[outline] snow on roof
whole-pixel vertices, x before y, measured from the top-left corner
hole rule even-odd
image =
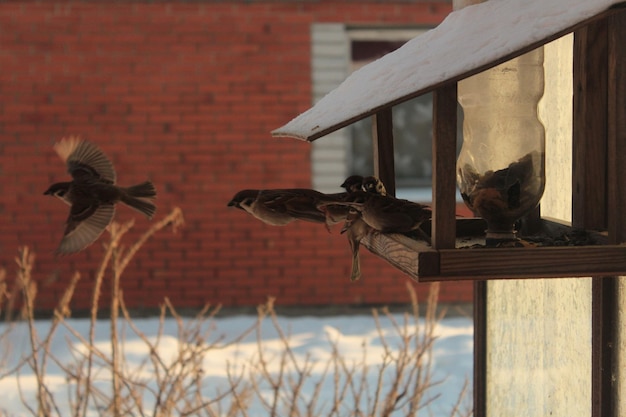
[[[459,80],[512,58],[571,31],[579,24],[586,21],[618,4],[626,5],[625,0],[494,0],[464,8],[451,13],[439,26],[411,40],[397,50],[365,66],[351,74],[342,84],[323,98],[313,107],[288,123],[272,132],[272,136],[285,136],[311,141],[374,113],[384,107],[404,101],[430,91],[447,82]]]

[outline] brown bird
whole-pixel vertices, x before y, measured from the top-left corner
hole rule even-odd
[[[345,233],[350,245],[352,256],[351,274],[350,279],[353,282],[360,279],[361,275],[360,260],[360,241],[374,230],[362,219],[361,214],[357,209],[350,207],[341,233]],[[361,186],[363,191],[380,195],[387,195],[386,190],[381,180],[373,176],[363,178]],[[362,191],[354,190],[353,193]]]
[[[405,233],[416,231],[429,243],[431,238],[419,228],[420,224],[431,217],[430,209],[426,206],[406,200],[398,199],[386,195],[386,191],[381,181],[374,177],[366,177],[363,182],[364,191],[352,193],[344,202],[338,204],[347,205],[350,209],[342,232],[346,232],[352,252],[352,264],[351,281],[357,280],[361,277],[359,255],[360,241],[375,230],[384,233]]]
[[[327,226],[345,220],[348,208],[344,206],[335,207],[333,203],[345,199],[349,192],[330,194],[326,194],[310,189],[297,188],[295,189],[278,189],[260,190],[250,189],[240,191],[228,202],[228,206],[235,207],[243,210],[267,224],[275,226],[282,226],[297,220],[301,220],[319,223],[323,223]],[[362,178],[355,178],[349,177],[344,183],[346,189],[360,189]],[[318,209],[319,204],[325,204],[326,209]]]
[[[350,193],[343,201],[332,203],[338,205],[345,205],[358,211],[365,222],[375,230],[384,233],[408,233],[418,229],[423,222],[431,218],[431,211],[429,207],[410,201],[387,196],[384,186],[381,181],[374,177],[366,177],[363,182],[363,191]],[[321,203],[321,209],[327,203]]]
[[[358,175],[351,175],[341,185],[346,191],[341,193],[331,194],[327,195],[330,199],[343,201],[352,193],[362,191],[363,177]],[[326,214],[326,227],[330,232],[330,226],[346,220],[349,211],[349,207],[337,205],[326,205],[321,210]]]
[[[239,208],[244,210],[256,218],[267,224],[275,226],[282,226],[290,223],[296,220],[302,220],[320,223],[325,223],[326,219],[324,213],[316,208],[315,201],[328,201],[324,194],[310,189],[271,189],[269,190],[244,190],[239,192],[229,201],[228,206]]]
[[[349,243],[352,255],[352,259],[350,280],[353,281],[359,280],[361,276],[360,259],[359,250],[360,252],[360,243],[363,238],[373,231],[373,229],[365,223],[361,217],[361,214],[356,209],[350,207],[341,233],[345,233]]]
[[[148,181],[126,188],[115,185],[116,181],[116,173],[111,161],[95,145],[75,137],[63,138],[53,148],[66,164],[68,171],[72,177],[72,181],[55,183],[50,186],[43,194],[48,195],[53,195],[71,206],[63,237],[56,253],[61,254],[71,254],[84,249],[95,241],[111,222],[114,216],[116,203],[121,202],[151,218],[156,211],[156,207],[152,201],[156,196],[156,190],[152,182]]]
[[[348,197],[345,202],[337,203],[349,206],[360,212],[363,219],[369,226],[378,231],[384,233],[407,233],[418,229],[422,222],[431,218],[431,212],[429,207],[408,200],[398,199],[388,196],[374,194],[365,192],[360,192]]]
[[[324,203],[331,203],[335,200],[330,196],[311,189],[272,189],[268,190],[243,190],[239,192],[228,202],[228,206],[235,207],[243,210],[267,224],[275,226],[282,226],[297,220],[301,220],[327,224],[327,218],[325,213],[317,208],[317,204]]]
[[[361,190],[364,180],[363,176],[357,175],[352,175],[347,178],[340,186],[346,190],[346,192],[342,194],[352,193]],[[376,177],[371,177],[374,178]]]
[[[362,191],[385,196],[387,195],[386,189],[382,181],[378,178],[374,176],[369,176],[362,179]]]

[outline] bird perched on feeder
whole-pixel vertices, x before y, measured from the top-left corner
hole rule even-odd
[[[408,233],[419,229],[420,225],[425,221],[431,218],[431,212],[429,207],[413,202],[406,200],[398,199],[388,196],[378,195],[365,192],[361,192],[348,197],[345,202],[337,203],[339,204],[346,205],[355,209],[360,213],[363,220],[373,229],[383,233]]]
[[[378,231],[384,233],[408,233],[416,230],[426,241],[430,242],[430,237],[419,228],[423,221],[431,217],[431,210],[426,206],[406,200],[398,199],[387,195],[385,187],[381,180],[375,177],[365,177],[362,184],[362,191],[352,193],[341,202],[336,204],[349,206],[350,210],[342,231],[346,233],[352,252],[352,260],[351,281],[357,280],[361,277],[359,251],[361,240],[373,231]]]
[[[377,231],[384,233],[408,233],[418,229],[423,222],[431,218],[431,211],[429,207],[417,203],[402,199],[398,199],[390,196],[379,194],[380,190],[384,190],[384,185],[377,183],[380,181],[374,177],[364,179],[363,184],[363,191],[352,193],[346,197],[344,201],[333,203],[339,205],[344,205],[352,208],[359,212],[364,222]],[[328,203],[321,203],[322,207]]]
[[[156,190],[152,182],[148,181],[129,187],[116,186],[116,173],[112,163],[97,146],[74,136],[63,139],[54,145],[55,151],[66,164],[68,171],[72,177],[72,181],[54,183],[43,194],[55,196],[71,206],[63,237],[56,254],[71,254],[82,250],[94,242],[111,222],[114,216],[116,203],[121,202],[140,212],[150,219],[156,211],[156,207],[152,201],[156,196]]]
[[[387,192],[385,187],[382,181],[378,178],[374,176],[370,176],[363,178],[361,189],[363,191],[379,195],[387,196]]]
[[[335,200],[343,201],[351,194],[355,192],[360,192],[362,189],[363,177],[358,175],[351,175],[340,186],[347,191],[328,195],[329,198]],[[350,208],[348,206],[332,205],[326,205],[322,210],[326,217],[326,226],[328,230],[331,224],[332,225],[336,224],[347,219]],[[315,207],[319,210],[321,208]]]
[[[325,194],[315,190],[299,188],[295,189],[278,189],[260,190],[250,189],[240,191],[228,202],[228,206],[242,209],[264,223],[275,226],[282,226],[297,220],[301,220],[319,223],[323,223],[327,226],[345,220],[348,208],[344,206],[335,206],[333,202],[342,201],[350,194],[351,190],[360,189],[362,177],[349,177],[342,186],[346,188],[346,192],[333,194]],[[317,207],[325,202],[324,210]]]
[[[361,217],[361,213],[353,207],[349,207],[345,222],[343,227],[341,233],[345,233],[349,243],[352,254],[352,259],[350,280],[353,281],[359,280],[361,276],[360,259],[359,253],[361,240],[374,230],[368,225],[364,221]],[[387,192],[381,180],[374,176],[364,177],[361,185],[362,189],[360,192],[364,191],[370,193],[387,196]],[[352,192],[358,192],[356,190]]]

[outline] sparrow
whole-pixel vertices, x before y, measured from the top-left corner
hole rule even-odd
[[[341,233],[345,233],[349,243],[352,255],[352,259],[350,280],[353,282],[359,280],[361,277],[360,258],[359,254],[360,248],[360,241],[374,230],[362,219],[361,214],[358,210],[352,207],[348,207],[348,213],[343,227]],[[366,192],[379,195],[387,195],[385,187],[381,180],[373,176],[369,176],[362,179],[361,184],[361,190],[355,189],[351,192]]]
[[[344,183],[347,192],[331,194],[325,194],[315,190],[302,188],[290,189],[274,189],[264,190],[248,189],[240,191],[228,202],[228,206],[242,209],[264,223],[275,226],[282,226],[297,220],[301,220],[325,224],[328,230],[329,225],[345,220],[348,211],[347,207],[332,205],[336,201],[343,201],[349,193],[348,189],[360,189],[362,177],[356,178],[349,177]],[[323,209],[317,208],[321,204],[325,204]]]
[[[350,280],[353,282],[359,280],[361,276],[360,259],[359,253],[360,247],[360,241],[366,236],[372,232],[372,228],[365,223],[361,217],[361,214],[355,209],[350,207],[343,227],[341,233],[345,233],[349,243],[352,256],[351,271]]]
[[[362,179],[362,191],[384,196],[388,195],[386,189],[382,181],[378,178],[374,176],[369,176]]]
[[[348,195],[346,194],[362,190],[362,186],[364,181],[363,177],[359,175],[352,175],[347,177],[345,181],[340,186],[345,189],[345,193],[340,194]],[[374,177],[368,177],[371,178],[376,178]]]
[[[385,233],[408,233],[416,230],[428,243],[431,238],[419,228],[422,222],[432,217],[430,209],[426,206],[406,200],[398,199],[387,195],[383,184],[376,177],[364,179],[363,186],[364,191],[352,193],[345,201],[337,204],[347,205],[350,209],[342,232],[346,233],[352,252],[352,262],[351,281],[356,281],[361,277],[359,255],[360,241],[374,231]]]
[[[326,223],[326,217],[324,213],[316,208],[316,201],[329,201],[324,193],[309,189],[272,189],[268,190],[243,190],[239,192],[229,201],[228,206],[232,206],[243,210],[267,224],[275,226],[282,226],[290,223],[296,220],[302,220],[319,223]]]
[[[43,194],[57,197],[70,206],[70,210],[63,237],[56,253],[62,255],[75,253],[84,249],[95,241],[111,222],[114,216],[116,203],[121,202],[138,211],[151,219],[157,209],[152,201],[156,196],[156,190],[152,182],[148,181],[129,187],[116,186],[116,173],[112,163],[98,147],[77,137],[64,138],[54,145],[54,150],[66,164],[69,173],[72,177],[72,181],[54,183]]]
[[[407,233],[417,230],[422,222],[431,218],[431,211],[429,207],[413,202],[384,195],[380,195],[370,192],[363,191],[350,194],[344,201],[333,203],[335,204],[348,206],[353,208],[359,212],[364,222],[377,231],[384,233]]]
[[[330,232],[330,226],[346,220],[349,210],[349,208],[345,206],[335,205],[327,205],[320,209],[326,214],[326,227]],[[362,190],[362,186],[364,178],[358,175],[351,175],[340,186],[347,191],[339,193],[327,195],[328,198],[343,201],[352,193]]]

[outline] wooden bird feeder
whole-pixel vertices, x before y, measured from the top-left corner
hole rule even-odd
[[[375,233],[362,241],[364,246],[420,282],[428,281],[626,275],[626,150],[626,2],[615,0],[527,1],[502,0],[470,6],[452,13],[436,28],[410,41],[399,49],[357,71],[313,107],[282,127],[272,132],[273,136],[287,136],[311,142],[366,117],[375,116],[374,140],[376,173],[391,192],[395,191],[391,110],[394,105],[433,91],[433,214],[430,226],[432,245],[405,236]],[[463,219],[456,218],[456,182],[457,82],[520,56],[572,32],[574,36],[573,159],[572,225],[540,217],[538,208],[525,218],[532,235],[566,235],[576,230],[584,229],[591,241],[581,246],[476,247],[471,244],[484,242],[485,221],[481,218]]]

